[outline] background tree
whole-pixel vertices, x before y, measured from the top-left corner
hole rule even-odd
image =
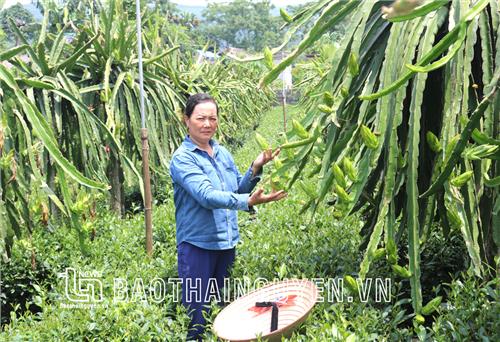
[[[200,20],[195,14],[181,11],[176,4],[170,1],[156,0],[154,2],[149,4],[153,6],[153,10],[156,11],[171,24],[178,25],[187,29],[192,29],[196,27],[200,24]]]
[[[282,22],[281,17],[273,17],[270,12],[274,7],[268,0],[258,2],[254,2],[246,0],[237,0],[227,4],[220,4],[210,3],[207,8],[203,13],[204,19],[200,27],[200,32],[209,39],[218,43],[224,46],[231,46],[254,51],[260,51],[266,46],[272,46],[277,44],[280,38],[279,27]]]
[[[37,34],[40,29],[40,24],[36,22],[34,16],[20,4],[18,2],[17,4],[1,11],[0,14],[0,29],[3,30],[7,38],[7,45],[17,45],[16,37],[11,26],[9,19],[12,19],[14,23],[19,29],[27,38],[28,40],[32,40]]]

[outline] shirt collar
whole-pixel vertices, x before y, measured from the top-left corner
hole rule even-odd
[[[193,142],[189,136],[187,134],[182,144],[184,147],[190,151],[195,151],[193,150],[199,149],[197,145]],[[210,139],[209,143],[212,147],[214,151],[214,155],[215,155],[217,151],[219,146],[218,142],[213,139]]]

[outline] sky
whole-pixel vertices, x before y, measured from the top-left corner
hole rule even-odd
[[[203,6],[210,2],[228,2],[228,0],[172,0],[172,2],[179,4],[190,6]],[[276,7],[285,7],[289,5],[295,5],[305,3],[312,0],[270,0]],[[4,7],[9,7],[13,5],[17,2],[24,4],[30,3],[30,0],[6,0],[4,6]]]

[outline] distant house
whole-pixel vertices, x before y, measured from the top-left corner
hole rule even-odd
[[[220,56],[214,52],[201,50],[197,50],[197,59],[196,63],[198,64],[202,62],[203,61],[207,61],[211,63],[216,62],[214,61],[220,57]]]

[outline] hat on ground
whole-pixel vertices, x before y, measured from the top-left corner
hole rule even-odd
[[[215,319],[213,326],[215,334],[223,340],[236,341],[254,341],[259,337],[274,341],[280,341],[282,336],[288,336],[304,321],[316,302],[319,293],[314,283],[308,280],[293,279],[267,285],[237,299],[222,310]]]

